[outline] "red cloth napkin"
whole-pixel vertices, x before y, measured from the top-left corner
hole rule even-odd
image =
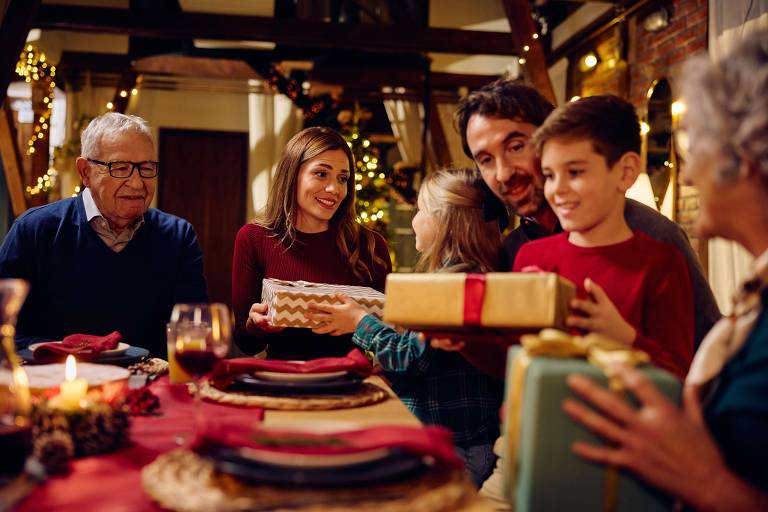
[[[272,429],[238,423],[216,422],[211,424],[195,442],[195,449],[202,452],[221,447],[237,448],[246,447],[278,453],[310,455],[331,455],[355,453],[384,448],[397,448],[416,455],[432,457],[437,465],[458,469],[463,467],[463,463],[456,453],[452,441],[452,433],[444,427],[436,426],[380,426],[333,432],[316,433],[304,431]]]
[[[344,357],[332,357],[315,359],[301,363],[279,360],[244,358],[221,360],[214,369],[212,377],[215,386],[222,389],[229,385],[236,376],[243,374],[251,374],[256,371],[268,371],[284,373],[318,373],[340,371],[347,371],[355,373],[365,378],[372,374],[374,368],[362,352],[357,349],[353,349]]]
[[[122,338],[121,334],[117,331],[115,331],[105,336],[99,336],[83,334],[73,334],[66,337],[60,342],[45,343],[35,348],[33,352],[33,356],[36,361],[49,362],[61,360],[70,354],[77,356],[80,360],[89,360],[94,358],[104,351],[114,349],[117,347]]]

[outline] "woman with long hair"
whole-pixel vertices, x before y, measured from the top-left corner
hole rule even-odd
[[[492,445],[499,433],[498,411],[502,400],[502,382],[479,371],[459,353],[434,349],[421,340],[418,333],[413,331],[401,332],[369,315],[355,302],[340,295],[343,304],[337,306],[309,305],[315,311],[306,316],[323,322],[324,326],[314,331],[338,335],[353,332],[352,341],[360,347],[374,353],[378,362],[387,373],[397,395],[423,423],[443,425],[453,431],[455,444],[473,480],[479,484],[489,474],[495,461]],[[434,273],[459,272],[490,272],[500,268],[502,252],[501,238],[496,221],[485,221],[482,207],[485,196],[482,179],[478,173],[468,169],[446,169],[433,172],[423,181],[418,198],[419,210],[412,222],[416,237],[416,248],[421,254],[418,270]]]
[[[345,355],[352,347],[350,337],[319,336],[306,329],[282,329],[271,326],[268,321],[268,306],[261,302],[262,279],[269,278],[364,286],[383,291],[386,274],[392,270],[386,243],[383,237],[355,222],[354,158],[345,140],[334,130],[321,127],[303,129],[288,142],[278,163],[271,192],[266,205],[254,222],[241,227],[236,237],[233,261],[233,305],[235,313],[237,345],[247,353],[256,353],[267,347],[267,357],[281,359],[308,359],[318,357]]]

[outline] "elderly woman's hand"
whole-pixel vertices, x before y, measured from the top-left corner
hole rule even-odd
[[[285,328],[273,326],[269,323],[268,312],[268,305],[265,303],[255,303],[250,307],[249,315],[246,321],[246,330],[252,333],[256,330],[260,330],[268,332],[277,332],[282,330]]]
[[[696,508],[707,509],[716,508],[723,503],[719,495],[724,482],[734,479],[727,468],[721,455],[703,420],[697,389],[689,386],[684,389],[683,408],[679,408],[660,393],[649,379],[637,370],[622,366],[617,368],[617,374],[641,405],[637,409],[587,378],[577,375],[568,376],[568,386],[596,409],[590,408],[575,400],[568,399],[563,402],[563,409],[573,419],[606,439],[609,444],[605,447],[576,441],[573,446],[574,452],[589,460],[629,469],[650,483],[679,497]]]

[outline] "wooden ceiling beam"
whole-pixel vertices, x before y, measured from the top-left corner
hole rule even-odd
[[[533,39],[532,35],[538,31],[532,17],[531,4],[529,0],[502,0],[503,5],[511,28],[511,34],[517,54],[525,58],[525,62],[522,66],[524,76],[541,94],[554,104],[558,103],[549,77],[547,63],[544,49],[541,43],[541,38]],[[528,46],[528,52],[524,51],[524,46]]]
[[[64,51],[57,68],[66,76],[73,72],[86,71],[121,74],[133,70],[140,74],[149,73],[165,74],[175,76],[197,76],[227,78],[260,78],[244,64],[236,66],[249,56],[246,51],[223,52],[220,57],[214,58],[211,52],[207,53],[210,57],[205,58],[195,56],[187,57],[175,55],[147,57],[140,59],[133,63],[128,55]],[[367,68],[363,74],[358,68],[331,68],[321,65],[309,72],[309,80],[347,87],[351,86],[359,89],[378,90],[385,85],[396,87],[419,88],[423,87],[424,75],[423,70],[418,69]],[[498,75],[484,75],[438,72],[431,72],[431,85],[434,90],[456,90],[462,87],[466,87],[471,90],[477,89],[498,78]],[[258,56],[268,61],[279,61],[281,57],[280,52],[276,53],[273,58],[268,57],[269,52],[252,51]],[[245,76],[245,70],[250,70],[251,76]]]
[[[206,39],[267,41],[294,46],[367,50],[392,53],[439,52],[470,54],[514,55],[516,51],[508,33],[435,28],[402,28],[390,25],[326,23],[253,16],[242,16],[189,12],[160,19],[141,17],[125,9],[119,9],[43,4],[34,20],[34,26],[43,29],[122,34],[145,37],[172,39],[202,38]]]

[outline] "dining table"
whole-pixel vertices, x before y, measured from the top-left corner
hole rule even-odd
[[[192,441],[195,416],[194,402],[185,384],[170,384],[166,375],[152,383],[149,388],[160,400],[160,412],[155,415],[133,417],[129,445],[110,454],[76,458],[71,463],[71,469],[67,474],[49,477],[37,482],[30,476],[20,477],[15,498],[11,489],[0,490],[0,510],[12,510],[20,512],[47,511],[78,512],[97,510],[116,512],[164,510],[145,493],[142,487],[141,472],[143,467],[162,454],[186,445]],[[321,411],[285,411],[233,406],[207,402],[201,404],[204,421],[262,422],[267,427],[301,427],[323,423],[361,427],[383,425],[419,426],[420,422],[405,406],[381,377],[374,375],[366,380],[385,389],[389,395],[387,400],[369,406]],[[492,510],[485,502],[478,498],[461,510],[468,512],[482,512]],[[19,500],[20,494],[27,495]]]

